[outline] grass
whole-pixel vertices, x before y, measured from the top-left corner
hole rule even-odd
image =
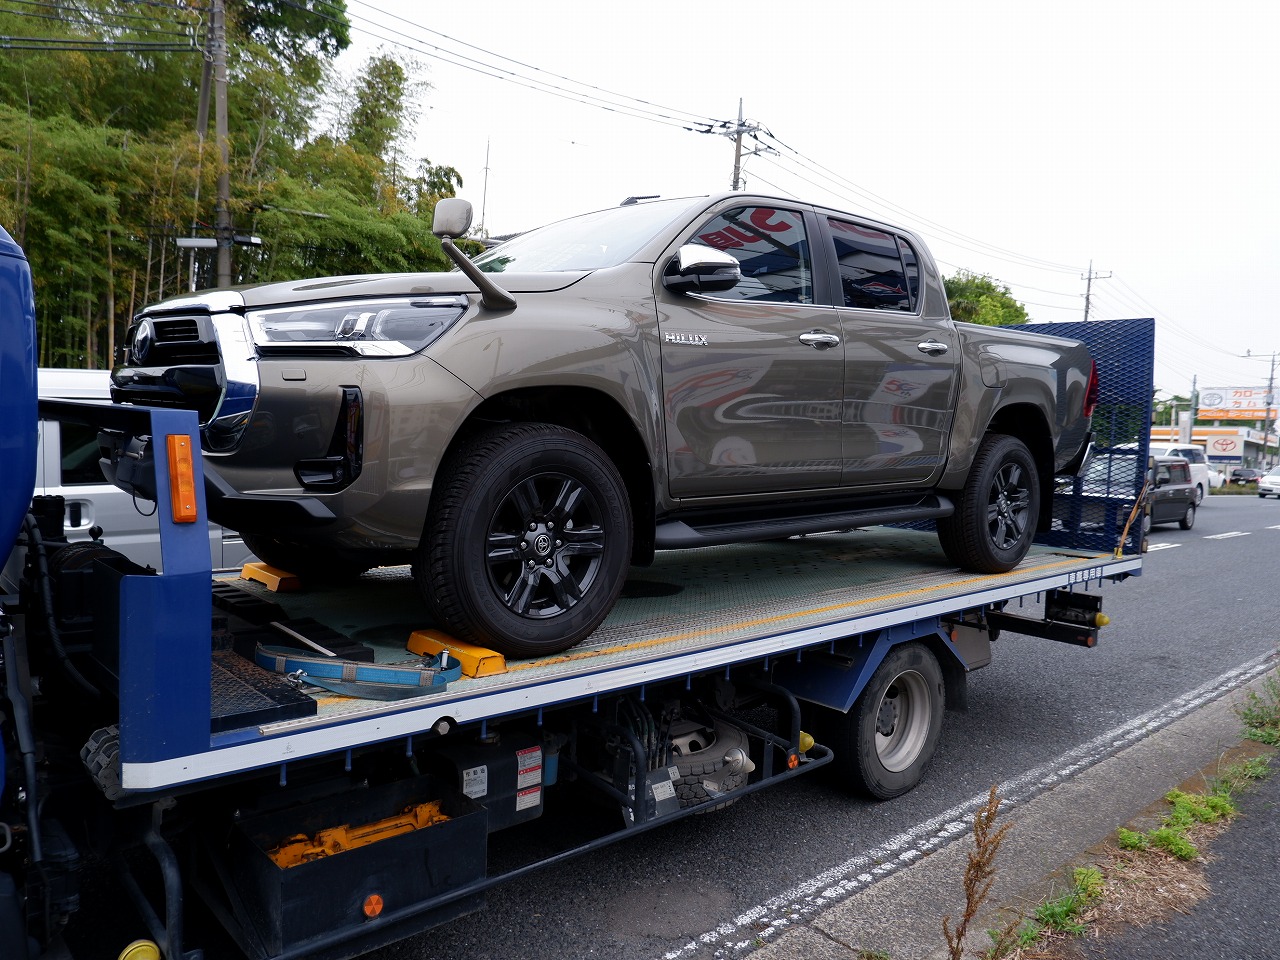
[[[1261,685],[1261,692],[1249,691],[1244,704],[1239,712],[1245,727],[1245,735],[1250,739],[1274,746],[1280,746],[1280,679],[1273,675],[1266,678]]]

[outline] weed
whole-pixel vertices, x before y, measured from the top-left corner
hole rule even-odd
[[[1246,727],[1245,735],[1249,738],[1274,746],[1280,746],[1280,679],[1273,674],[1262,681],[1260,693],[1256,691],[1249,691],[1244,705],[1239,711],[1240,716]]]
[[[1121,827],[1117,831],[1117,841],[1121,849],[1136,851],[1145,850],[1150,846],[1150,842],[1146,834]]]
[[[943,931],[949,950],[950,960],[961,960],[963,953],[963,942],[971,922],[989,895],[995,879],[995,859],[1010,824],[1004,824],[994,830],[994,824],[1000,805],[996,786],[992,785],[986,804],[975,813],[973,831],[975,845],[969,856],[963,879],[963,887],[966,899],[964,912],[956,929],[952,929],[950,915],[943,918]]]
[[[861,949],[856,955],[855,960],[892,960],[891,955],[885,951]]]
[[[983,955],[984,960],[997,960],[1018,951],[1029,950],[1048,933],[1078,935],[1086,931],[1082,916],[1102,894],[1105,880],[1101,871],[1094,866],[1074,869],[1072,889],[1062,897],[1042,903],[1036,909],[1032,918],[1021,922],[1016,921],[1002,931],[987,931],[993,942],[993,947]]]

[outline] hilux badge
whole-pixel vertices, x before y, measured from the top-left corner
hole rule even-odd
[[[708,340],[704,335],[698,334],[672,333],[668,333],[664,335],[664,340],[669,343],[688,345],[708,345]]]

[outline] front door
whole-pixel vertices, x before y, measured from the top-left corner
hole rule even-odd
[[[839,318],[834,308],[815,304],[811,238],[813,219],[802,210],[771,206],[744,206],[726,210],[703,223],[686,242],[701,243],[727,251],[739,260],[743,278],[733,290],[705,295],[673,295],[660,288],[658,311],[663,387],[663,407],[671,496],[681,498],[808,490],[837,486],[841,475],[841,420],[845,357]]]

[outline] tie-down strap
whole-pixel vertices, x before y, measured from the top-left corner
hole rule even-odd
[[[340,694],[369,699],[387,700],[421,696],[443,691],[447,684],[461,677],[461,662],[447,662],[447,653],[422,657],[415,666],[370,663],[334,658],[309,656],[295,648],[258,644],[255,650],[255,662],[261,667]]]

